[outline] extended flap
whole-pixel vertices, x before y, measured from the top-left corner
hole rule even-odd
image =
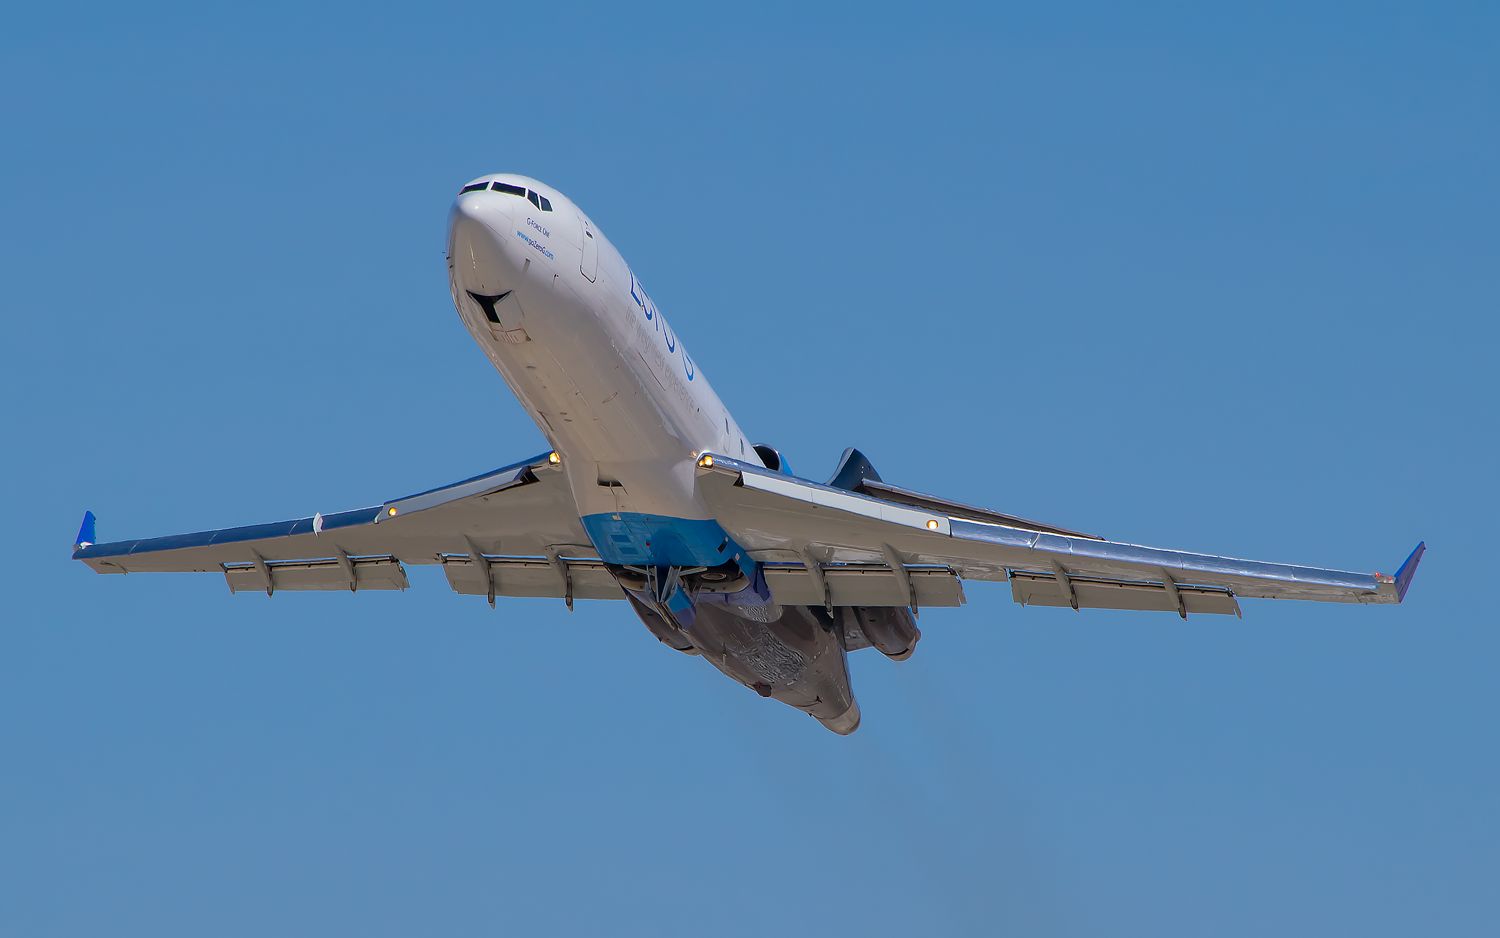
[[[825,564],[821,568],[833,606],[888,606],[899,607],[913,605],[912,597],[891,567],[878,563],[855,564]],[[962,585],[957,575],[950,568],[928,565],[906,565],[906,575],[915,594],[915,604],[919,607],[956,607],[964,604]],[[794,563],[767,563],[764,567],[767,583],[775,600],[783,605],[824,605],[822,590],[804,564]]]
[[[1232,593],[1225,589],[1179,584],[1116,580],[1093,577],[1067,576],[1060,578],[1056,574],[1011,570],[1010,579],[1014,601],[1023,605],[1072,606],[1090,608],[1240,615],[1239,607]]]
[[[255,592],[341,590],[405,590],[409,584],[404,568],[393,556],[342,558],[222,564],[230,592]]]
[[[623,599],[624,595],[619,584],[600,560],[581,558],[513,557],[483,555],[488,570],[478,567],[469,555],[445,554],[440,558],[449,583],[455,592],[468,595],[489,595],[519,597],[598,599]]]

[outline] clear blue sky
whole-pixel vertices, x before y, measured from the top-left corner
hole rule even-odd
[[[856,5],[814,19],[797,6],[643,12],[490,4],[398,15],[372,6],[17,7],[0,35],[5,518],[0,539],[0,932],[10,935],[582,934],[1481,935],[1500,918],[1500,755],[1497,751],[1496,316],[1500,309],[1500,15],[1493,4],[1297,4],[1211,11],[1198,4],[1048,5],[972,18],[929,3],[903,9]],[[230,596],[218,577],[99,577],[67,559],[80,514],[92,507],[108,540],[357,507],[497,466],[539,450],[543,440],[462,329],[445,290],[444,214],[460,182],[499,169],[537,175],[584,205],[639,271],[743,426],[819,480],[856,444],[896,483],[1142,543],[1389,572],[1420,537],[1431,547],[1406,606],[1370,608],[1246,602],[1244,621],[1015,608],[1004,585],[971,584],[967,609],[927,613],[920,653],[903,665],[863,652],[852,663],[865,726],[846,740],[662,647],[621,606],[514,600],[494,611],[419,567],[406,594]]]

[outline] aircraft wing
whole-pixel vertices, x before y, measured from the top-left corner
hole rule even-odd
[[[1238,559],[1122,543],[965,506],[886,485],[877,476],[824,486],[726,457],[712,455],[698,463],[699,488],[723,526],[741,547],[766,565],[768,583],[779,600],[840,605],[957,605],[963,602],[959,579],[1010,581],[1014,600],[1024,605],[1134,609],[1240,615],[1237,597],[1269,598],[1358,603],[1398,603],[1403,599],[1425,547],[1420,543],[1394,575],[1354,572]],[[954,582],[943,589],[945,575]]]
[[[94,515],[87,513],[72,556],[101,573],[168,572],[211,572],[223,575],[232,591],[406,589],[408,582],[403,564],[442,564],[453,589],[461,593],[499,595],[622,599],[620,588],[600,563],[583,529],[566,478],[543,454],[475,477],[365,508],[271,523],[109,543],[96,543]]]

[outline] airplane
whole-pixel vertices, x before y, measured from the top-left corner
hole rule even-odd
[[[964,581],[1009,581],[1014,602],[1035,606],[1239,615],[1241,597],[1377,604],[1401,603],[1426,547],[1420,542],[1392,576],[1253,561],[1124,543],[946,499],[886,482],[861,452],[848,448],[827,483],[802,478],[774,446],[750,442],[641,281],[593,220],[557,189],[520,174],[487,174],[462,185],[448,215],[447,266],[454,305],[464,325],[551,445],[540,454],[473,477],[364,508],[278,522],[98,544],[95,515],[87,511],[72,556],[100,573],[209,571],[224,576],[231,592],[407,589],[406,564],[438,564],[456,593],[488,597],[538,597],[622,600],[658,640],[676,651],[701,657],[745,688],[803,711],[840,736],[858,729],[861,711],[851,689],[847,652],[872,647],[892,660],[908,659],[918,643],[920,610],[964,605]]]

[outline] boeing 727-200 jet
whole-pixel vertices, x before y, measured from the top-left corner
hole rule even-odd
[[[365,508],[279,522],[112,543],[96,543],[94,515],[87,513],[72,556],[101,573],[188,571],[220,573],[232,591],[386,590],[407,588],[406,564],[439,564],[455,592],[488,597],[543,597],[623,600],[656,638],[678,652],[702,657],[736,682],[810,714],[835,733],[850,734],[860,724],[845,653],[870,647],[898,661],[913,654],[920,608],[962,606],[965,581],[1008,581],[1014,601],[1026,605],[1239,615],[1241,597],[1360,603],[1401,603],[1424,549],[1420,543],[1393,576],[1244,560],[1122,543],[914,491],[884,481],[860,451],[848,449],[832,478],[822,484],[796,476],[775,448],[749,442],[640,281],[592,220],[560,192],[528,177],[495,173],[463,185],[450,212],[447,259],[453,301],[464,324],[551,444],[547,452],[471,478]]]

